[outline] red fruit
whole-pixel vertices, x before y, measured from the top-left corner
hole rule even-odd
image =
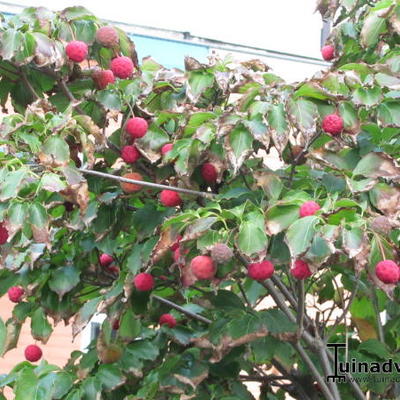
[[[394,261],[390,260],[385,260],[380,262],[376,265],[375,273],[378,278],[378,279],[387,284],[394,284],[398,282],[400,278],[400,272],[399,267]]]
[[[180,196],[177,192],[170,190],[162,190],[160,194],[160,200],[163,205],[167,207],[173,207],[178,206],[182,204],[182,200]]]
[[[108,267],[108,271],[113,274],[115,275],[119,275],[120,271],[120,268],[119,267],[115,265],[112,265]]]
[[[319,204],[314,201],[306,201],[306,202],[302,204],[299,211],[300,217],[310,216],[315,214],[320,208]]]
[[[311,276],[312,274],[307,263],[305,261],[301,260],[296,260],[294,264],[290,270],[291,275],[295,278],[301,280],[305,279]]]
[[[129,193],[133,193],[138,191],[141,190],[142,186],[138,184],[125,182],[121,182],[121,187],[124,192]],[[124,178],[141,181],[143,180],[142,176],[138,173],[132,172],[133,173],[128,173],[123,175]]]
[[[121,156],[123,160],[127,163],[135,163],[141,156],[141,155],[136,146],[131,145],[127,145],[122,148],[121,152]]]
[[[181,241],[182,237],[181,235],[178,235],[176,240],[174,244],[173,242],[173,246],[172,244],[170,248],[171,251],[175,251],[179,246],[179,242]]]
[[[215,275],[216,271],[216,267],[211,257],[207,256],[198,256],[194,258],[193,258],[190,265],[191,268],[195,277],[199,279],[212,279]]]
[[[125,127],[127,134],[128,132],[133,139],[144,137],[147,132],[148,128],[148,124],[146,120],[144,118],[138,117],[133,117],[135,118],[130,118],[127,122]]]
[[[101,254],[99,258],[100,264],[103,267],[108,267],[114,260],[112,256],[108,254],[104,253],[102,254]]]
[[[335,114],[329,114],[324,117],[322,123],[322,129],[326,132],[331,134],[334,135],[340,134],[342,131],[344,126],[343,124],[343,120],[339,115]]]
[[[24,294],[24,289],[18,286],[14,286],[9,288],[7,293],[10,301],[14,302],[15,303],[19,303],[21,300]]]
[[[269,261],[266,260],[258,263],[252,263],[248,265],[248,276],[253,279],[259,281],[263,281],[270,278],[273,275],[274,271],[274,265]]]
[[[5,244],[7,241],[9,236],[7,228],[4,225],[4,223],[0,223],[0,245]]]
[[[139,291],[149,291],[153,289],[154,285],[154,279],[152,275],[148,273],[139,273],[139,274],[135,276],[134,281],[135,288]]]
[[[174,250],[173,254],[173,258],[176,263],[178,263],[180,261],[181,257],[188,254],[189,253],[189,249],[185,249],[182,251],[180,250],[182,250],[181,246],[179,246]],[[182,264],[181,266],[183,266]]]
[[[112,329],[114,330],[118,330],[120,326],[120,321],[121,320],[118,319],[114,320],[114,321],[112,325]]]
[[[325,61],[329,61],[333,59],[334,57],[335,50],[333,46],[331,45],[327,45],[323,47],[322,46],[321,52],[322,56]]]
[[[75,62],[81,62],[87,57],[88,53],[88,47],[86,43],[81,41],[72,41],[67,44],[67,45],[65,49],[66,50],[66,54],[70,60],[74,61]]]
[[[161,325],[165,324],[169,326],[169,328],[173,328],[175,327],[177,323],[175,318],[170,314],[167,313],[160,316],[159,323]]]
[[[114,58],[111,62],[111,69],[115,76],[122,79],[125,79],[131,76],[134,70],[134,66],[132,61],[129,57],[123,56],[122,56]]]
[[[31,362],[35,362],[39,360],[42,356],[42,351],[39,346],[35,345],[28,345],[25,349],[24,353],[25,355],[26,360],[30,361]]]
[[[173,149],[173,145],[172,143],[168,143],[164,145],[163,145],[161,149],[161,154],[164,155],[166,154]]]
[[[96,87],[101,90],[106,88],[109,84],[111,84],[115,82],[115,77],[112,71],[110,70],[97,70],[93,72],[92,77]]]
[[[217,179],[217,175],[218,175],[217,171],[214,165],[210,163],[204,163],[201,169],[201,174],[204,180],[208,183],[215,183]]]
[[[109,26],[105,26],[97,30],[96,34],[96,38],[97,42],[106,47],[113,47],[119,44],[119,37],[118,33],[113,27]]]

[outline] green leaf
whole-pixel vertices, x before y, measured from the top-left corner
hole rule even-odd
[[[120,96],[116,93],[110,90],[103,90],[98,92],[97,96],[97,100],[106,108],[120,111],[122,106],[122,104]]]
[[[253,137],[247,128],[246,129],[243,125],[239,125],[233,129],[229,135],[229,143],[232,150],[228,152],[228,156],[232,165],[234,169],[235,174],[247,157],[252,149]]]
[[[249,256],[267,249],[268,245],[268,237],[265,232],[264,221],[264,217],[262,213],[257,212],[253,212],[246,215],[246,220],[240,225],[238,237],[237,241],[239,249],[242,253]]]
[[[49,281],[49,286],[51,290],[57,293],[60,299],[64,296],[64,294],[72,290],[80,281],[79,276],[80,278],[80,271],[73,266],[68,266],[64,267],[57,268],[54,272],[53,270],[51,278]]]
[[[376,178],[396,176],[400,176],[400,168],[395,164],[393,160],[384,153],[368,153],[359,161],[357,165],[353,171],[353,176],[361,175],[372,178]]]
[[[384,344],[380,341],[376,339],[369,339],[369,340],[362,342],[358,347],[357,351],[362,352],[364,352],[376,357],[381,360],[385,361],[389,359],[391,355]]]
[[[277,205],[270,208],[266,213],[266,224],[267,232],[271,235],[275,235],[285,230],[294,222],[299,219],[299,206],[295,205]]]
[[[46,163],[50,163],[50,164],[54,163],[57,165],[65,165],[69,160],[70,156],[68,144],[61,137],[57,136],[50,136],[44,143],[42,149],[42,155],[43,153],[42,159],[44,159]]]
[[[29,209],[30,219],[30,223],[35,226],[39,228],[44,227],[47,223],[48,218],[46,210],[43,205],[37,202],[36,202],[32,204],[31,205]]]
[[[121,318],[118,333],[119,338],[124,341],[131,341],[137,337],[140,333],[141,329],[141,325],[139,320],[135,316],[131,309],[127,309]]]
[[[268,121],[272,139],[275,146],[281,154],[287,144],[289,136],[288,133],[288,124],[286,118],[286,113],[283,104],[278,104],[276,105],[272,105],[268,113]]]
[[[60,177],[56,174],[52,173],[47,173],[42,176],[41,183],[42,188],[51,192],[59,192],[65,189],[66,187],[66,183],[62,181]]]
[[[18,378],[14,389],[15,395],[15,400],[38,400],[37,395],[38,378],[36,376],[32,368],[30,367],[24,367],[18,374]]]
[[[2,319],[0,317],[0,357],[4,354],[7,336],[7,330],[5,325]]]
[[[355,105],[363,105],[367,107],[372,107],[376,105],[380,102],[382,98],[382,94],[381,89],[380,87],[375,87],[371,88],[358,88],[353,92],[352,99]]]
[[[386,23],[386,18],[381,17],[379,13],[375,11],[371,11],[367,17],[364,20],[360,35],[360,40],[362,46],[367,48],[375,45],[378,41],[381,34],[385,32],[387,28]]]
[[[308,100],[302,99],[294,100],[290,99],[287,105],[289,116],[293,123],[297,128],[303,132],[308,135],[313,135],[316,131],[316,121],[319,116],[317,106],[312,102]]]
[[[24,37],[23,33],[17,30],[13,29],[8,29],[3,32],[1,38],[0,55],[3,60],[11,60],[15,55],[20,46],[22,41],[23,41]]]
[[[316,231],[315,229],[317,224],[319,220],[317,216],[308,216],[299,219],[292,224],[288,229],[286,233],[286,242],[290,250],[292,257],[295,258],[299,255],[303,253],[310,247],[311,243]]]
[[[218,290],[217,295],[212,297],[211,300],[212,304],[218,309],[225,310],[230,311],[228,310],[234,311],[239,309],[244,310],[245,308],[243,303],[241,299],[237,295],[230,291],[226,290]]]
[[[1,186],[0,197],[0,201],[4,201],[16,197],[19,190],[22,185],[24,179],[27,177],[28,173],[25,168],[21,168],[17,170],[9,172],[6,176],[5,180]]]
[[[118,367],[113,365],[100,365],[96,377],[101,383],[104,389],[108,391],[111,391],[120,386],[124,383],[126,379]]]
[[[385,127],[400,127],[400,106],[399,102],[395,101],[386,101],[388,102],[383,102],[379,105],[377,110],[378,112],[377,117],[379,122]]]
[[[201,71],[190,71],[188,81],[189,85],[188,90],[188,94],[192,101],[197,101],[202,94],[203,94],[206,89],[212,87],[214,83],[214,78],[213,74],[207,72]]]
[[[343,119],[344,125],[344,129],[349,132],[352,133],[358,133],[360,129],[360,123],[358,117],[357,111],[353,105],[349,102],[341,102],[339,105],[339,113],[340,115]]]
[[[53,330],[42,308],[40,306],[31,316],[31,332],[34,339],[42,341],[44,343],[46,343],[50,336]]]

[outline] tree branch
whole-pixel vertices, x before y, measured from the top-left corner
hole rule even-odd
[[[217,195],[213,194],[215,193],[194,191],[194,190],[182,188],[149,182],[131,179],[126,178],[98,171],[93,170],[89,170],[82,168],[78,170],[84,174],[102,177],[103,178],[110,179],[122,182],[131,183],[146,187],[163,190],[165,189],[177,192],[194,195],[207,198],[212,198]]]
[[[212,323],[212,321],[202,316],[189,311],[171,301],[156,295],[152,295],[152,297],[160,302],[165,304],[174,309],[192,318],[205,323],[210,324]]]

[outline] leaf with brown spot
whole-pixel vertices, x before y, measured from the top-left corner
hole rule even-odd
[[[74,117],[80,127],[88,134],[90,134],[94,136],[97,144],[100,145],[105,146],[106,142],[106,138],[102,131],[94,122],[90,116],[86,115],[77,115]]]
[[[364,156],[358,163],[353,172],[353,176],[362,175],[371,178],[380,178],[384,177],[393,179],[395,181],[400,181],[400,168],[398,164],[392,157],[387,154],[380,152],[371,152]]]
[[[171,246],[177,241],[178,237],[177,232],[172,230],[171,227],[167,227],[166,229],[162,230],[158,241],[154,247],[150,256],[150,265],[152,265],[162,258],[167,252],[171,250]]]
[[[400,214],[400,190],[398,187],[390,186],[384,183],[378,183],[370,192],[370,198],[373,205],[382,212],[386,215],[390,217],[395,218]]]
[[[59,193],[66,199],[66,201],[79,205],[81,216],[85,213],[87,209],[89,201],[89,196],[88,185],[86,181],[76,184],[70,185],[64,190]]]
[[[198,385],[208,377],[208,369],[205,369],[202,373],[197,376],[193,377],[189,377],[178,374],[174,374],[173,376],[180,382],[190,386],[195,390]]]
[[[199,218],[189,225],[187,227],[183,236],[182,240],[183,242],[197,239],[207,232],[217,220],[217,217],[206,217],[204,218]]]

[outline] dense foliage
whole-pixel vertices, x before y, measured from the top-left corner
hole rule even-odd
[[[240,63],[213,57],[206,66],[189,57],[185,61],[185,71],[165,69],[150,57],[138,63],[134,45],[126,34],[117,28],[98,30],[105,25],[83,7],[72,7],[58,13],[41,8],[28,8],[19,15],[2,20],[0,31],[0,101],[5,115],[0,125],[0,295],[8,295],[15,303],[12,319],[0,323],[0,354],[17,346],[21,325],[30,318],[32,338],[46,344],[56,323],[70,323],[76,336],[96,312],[107,313],[99,335],[86,353],[75,351],[65,367],[46,364],[46,348],[39,363],[22,362],[0,380],[0,388],[11,387],[17,400],[69,399],[254,400],[245,383],[251,381],[260,382],[260,400],[285,399],[285,392],[298,399],[362,399],[368,391],[380,399],[396,398],[399,387],[390,381],[327,383],[324,378],[332,369],[332,356],[325,344],[331,342],[348,343],[348,357],[363,361],[400,361],[398,265],[399,258],[400,168],[397,162],[400,153],[400,7],[395,0],[320,0],[318,10],[335,24],[327,43],[334,57],[332,67],[301,83],[287,84],[258,59]],[[150,185],[137,186],[140,181],[171,186],[171,193]],[[36,347],[25,352],[28,360],[40,358]],[[119,181],[121,175],[136,181]]]

